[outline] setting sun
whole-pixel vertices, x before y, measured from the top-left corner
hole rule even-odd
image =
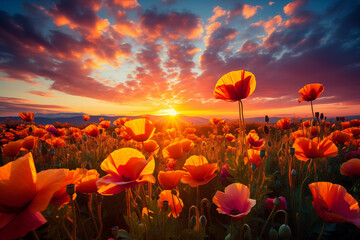
[[[180,113],[178,112],[174,109],[172,108],[168,108],[170,109],[164,109],[159,111],[158,114],[159,115],[164,115],[175,116]]]

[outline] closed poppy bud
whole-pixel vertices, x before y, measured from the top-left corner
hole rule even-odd
[[[318,118],[319,118],[319,112],[315,112],[315,117]]]
[[[277,231],[273,228],[272,227],[269,231],[269,239],[272,240],[277,240],[278,239],[278,235]]]
[[[292,169],[291,174],[292,176],[296,176],[297,174],[296,170],[294,169]]]
[[[285,224],[281,225],[278,232],[280,237],[280,238],[284,239],[288,239],[291,238],[292,235],[291,230],[289,226]]]
[[[54,156],[54,149],[50,149],[50,155],[53,156]]]
[[[68,195],[72,196],[75,192],[75,184],[70,184],[66,186],[66,191]]]
[[[29,127],[28,131],[31,133],[33,131],[32,127]]]
[[[260,150],[260,156],[261,158],[265,157],[265,150]]]
[[[291,147],[290,150],[290,155],[292,155],[292,157],[295,153],[295,148]]]
[[[324,118],[324,114],[322,112],[320,115],[320,119],[323,120]]]
[[[229,234],[231,233],[227,234],[224,240],[231,240],[231,234]]]
[[[269,118],[268,115],[265,115],[265,122],[268,123],[269,122]]]
[[[282,201],[278,198],[275,198],[273,202],[275,206],[279,206],[281,202]]]
[[[268,146],[271,147],[271,145],[272,145],[270,141],[268,141]]]
[[[336,117],[336,120],[337,122],[340,121],[340,117]]]
[[[205,216],[203,215],[201,215],[199,219],[200,224],[204,227],[206,226],[207,222],[207,220]]]
[[[163,200],[163,210],[166,211],[167,211],[167,210],[169,206],[169,202],[165,200],[164,202]]]
[[[190,228],[193,229],[195,227],[196,223],[196,217],[194,214],[190,219]]]
[[[251,163],[251,167],[254,172],[257,166],[257,164],[253,163]]]
[[[41,143],[40,148],[40,152],[45,155],[46,154],[48,153],[48,150],[43,143],[42,145]]]
[[[264,128],[264,132],[265,134],[269,134],[269,130],[268,126],[265,125]]]
[[[344,117],[340,117],[340,121],[343,122],[347,119]]]
[[[117,138],[117,136],[116,132],[113,132],[112,135],[113,138]]]
[[[88,138],[87,135],[83,135],[83,140],[86,142]]]

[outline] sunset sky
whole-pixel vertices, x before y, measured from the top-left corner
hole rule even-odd
[[[256,76],[257,87],[250,97],[244,100],[245,118],[263,116],[309,117],[311,113],[309,102],[298,103],[298,90],[308,83],[322,83],[325,87],[324,93],[314,102],[315,111],[323,112],[328,116],[360,115],[360,0],[321,1],[315,0],[275,1],[250,0],[246,1],[222,0],[142,0],[30,0],[1,1],[0,8],[0,116],[15,116],[22,111],[35,113],[82,112],[93,115],[103,114],[124,115],[163,114],[172,109],[182,114],[207,117],[216,116],[231,118],[237,117],[237,104],[216,100],[213,93],[216,82],[225,73],[237,70],[248,70]]]

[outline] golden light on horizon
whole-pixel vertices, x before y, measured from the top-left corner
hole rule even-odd
[[[173,108],[168,108],[170,109],[164,109],[159,111],[158,115],[164,115],[175,116],[180,113],[178,112]]]

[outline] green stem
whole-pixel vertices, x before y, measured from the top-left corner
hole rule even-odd
[[[324,220],[323,223],[322,229],[317,239],[318,240],[320,240],[323,234],[325,229],[326,223]]]
[[[260,233],[259,239],[262,239],[262,236],[268,223],[270,220],[276,209],[276,206],[274,205],[272,210],[265,223]]]
[[[76,215],[76,211],[74,201],[72,198],[72,196],[70,196],[71,198],[71,203],[73,215],[73,239],[76,240],[77,238],[76,233],[77,235],[77,227],[76,220],[77,222]]]
[[[40,240],[36,232],[36,230],[33,230],[32,232],[34,237],[36,240]]]

